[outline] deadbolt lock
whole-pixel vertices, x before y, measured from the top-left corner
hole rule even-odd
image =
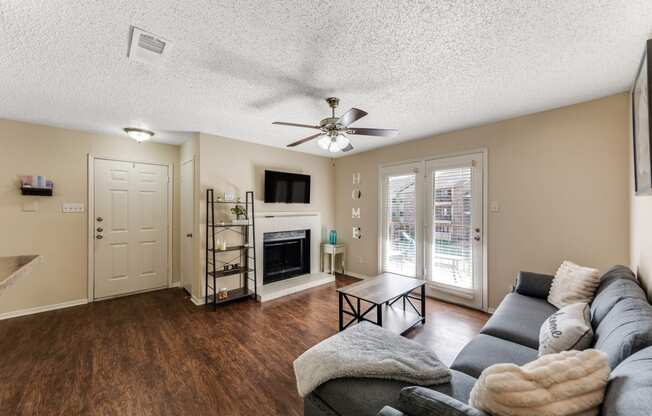
[[[97,232],[101,232],[99,233],[103,232],[103,228],[102,227],[98,227],[97,230]]]
[[[103,236],[102,235],[98,235],[97,234],[96,239],[100,240],[98,239],[103,239]]]
[[[98,217],[95,219],[99,222],[102,222],[103,220],[103,218],[102,217]]]

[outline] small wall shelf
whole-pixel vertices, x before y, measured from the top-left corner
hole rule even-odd
[[[26,187],[20,187],[22,195],[37,196],[52,196],[53,194],[53,188],[46,188]]]

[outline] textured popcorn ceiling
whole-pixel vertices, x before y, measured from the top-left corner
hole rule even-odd
[[[159,141],[178,143],[188,137],[184,132],[200,131],[279,147],[311,134],[311,130],[270,125],[275,120],[315,124],[330,112],[322,99],[333,94],[341,98],[341,112],[354,105],[371,113],[355,126],[401,129],[398,139],[353,136],[353,143],[358,151],[588,100],[629,89],[647,37],[652,37],[652,4],[651,0],[427,1],[286,1],[210,0],[200,1],[72,0],[62,1],[0,0],[0,117],[118,134],[124,126],[142,126],[155,130]],[[156,69],[127,59],[130,24],[160,35],[174,42],[165,66]],[[325,155],[314,142],[299,146],[296,150]]]

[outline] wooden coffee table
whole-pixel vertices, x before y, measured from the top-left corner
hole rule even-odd
[[[354,324],[363,321],[367,321],[378,325],[398,334],[402,334],[417,324],[426,322],[425,281],[393,274],[386,273],[366,280],[337,289],[339,298],[339,330],[341,331]],[[376,315],[374,320],[367,318],[374,309]],[[344,324],[344,314],[352,318],[348,323]],[[402,308],[393,305],[402,299]],[[413,300],[418,301],[419,307],[415,306]],[[418,297],[414,292],[418,290]],[[409,304],[409,309],[405,307]]]

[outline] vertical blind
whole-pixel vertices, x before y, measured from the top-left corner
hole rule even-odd
[[[460,288],[469,289],[473,288],[472,229],[472,167],[468,166],[458,167],[432,171],[432,220],[431,275],[432,281]]]
[[[383,207],[384,217],[383,240],[383,271],[409,276],[416,277],[417,247],[416,234],[417,228],[416,173],[405,173],[385,176],[383,180]]]

